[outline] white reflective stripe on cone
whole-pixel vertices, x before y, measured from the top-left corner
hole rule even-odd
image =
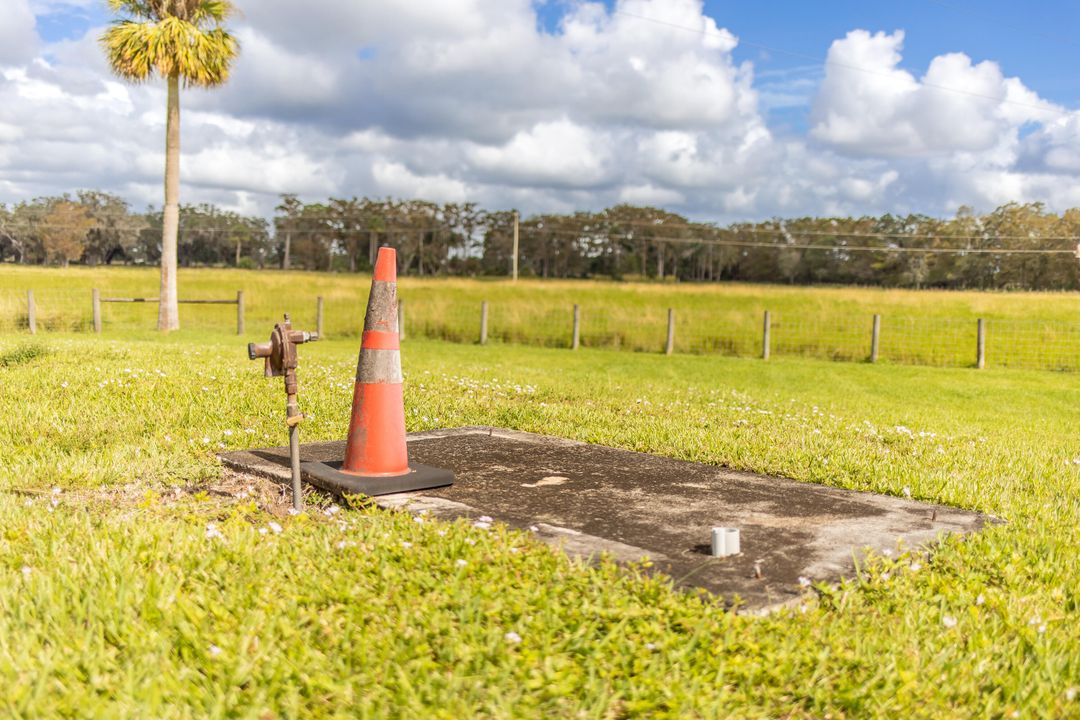
[[[360,355],[356,380],[363,383],[401,384],[403,380],[399,350],[362,348]]]

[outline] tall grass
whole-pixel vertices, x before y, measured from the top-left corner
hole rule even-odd
[[[762,315],[768,309],[773,316],[772,353],[859,362],[869,358],[872,315],[883,316],[879,358],[885,362],[963,367],[976,363],[976,318],[988,319],[987,364],[993,366],[1057,370],[1080,370],[1080,296],[1073,293],[1025,293],[920,291],[861,288],[813,288],[740,284],[619,283],[607,281],[471,280],[402,277],[398,291],[405,304],[407,334],[466,343],[478,340],[480,302],[488,301],[490,341],[567,348],[571,341],[573,305],[581,305],[581,345],[656,353],[664,348],[668,308],[675,309],[675,352],[751,357],[762,353]],[[360,329],[370,280],[367,276],[296,272],[197,269],[180,271],[181,298],[230,300],[240,288],[245,291],[247,329],[259,335],[288,311],[297,326],[314,327],[317,296],[324,299],[324,331],[331,337],[356,337]],[[87,331],[91,321],[90,289],[97,286],[104,296],[154,297],[158,288],[155,270],[148,268],[27,268],[0,265],[0,329],[15,330],[26,326],[26,289],[35,290],[39,330],[48,331]],[[152,304],[104,304],[102,313],[105,332],[154,328],[157,308]],[[181,322],[185,327],[224,332],[236,324],[234,306],[181,305]]]

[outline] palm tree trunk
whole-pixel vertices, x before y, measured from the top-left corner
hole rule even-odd
[[[169,331],[179,329],[177,294],[177,255],[179,212],[178,201],[179,195],[180,116],[178,76],[174,74],[168,78],[166,141],[165,200],[163,212],[163,225],[158,331]]]

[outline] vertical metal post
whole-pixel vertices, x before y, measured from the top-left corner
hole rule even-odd
[[[875,363],[878,361],[879,353],[880,328],[881,320],[880,314],[873,314],[872,330],[872,334],[870,358],[870,363]]]
[[[479,341],[481,345],[486,344],[488,332],[488,302],[484,300],[481,304],[480,327],[480,334]]]
[[[237,335],[243,335],[245,331],[244,302],[244,290],[238,290],[236,298],[237,310]]]
[[[762,360],[768,360],[770,356],[771,330],[771,316],[770,311],[766,310],[764,313],[763,327],[762,354]]]
[[[397,326],[399,341],[404,340],[406,336],[405,306],[404,299],[399,298],[397,301]]]
[[[512,260],[512,278],[515,282],[518,278],[518,266],[519,244],[519,213],[515,210],[513,214],[513,237]]]
[[[95,333],[101,333],[102,329],[100,302],[100,294],[98,289],[94,288],[92,291],[92,314],[93,328]]]
[[[667,331],[665,347],[665,355],[671,355],[674,349],[675,329],[675,318],[673,309],[669,307],[667,318]]]
[[[27,292],[28,314],[28,329],[31,334],[36,334],[36,306],[33,289],[29,289]]]
[[[985,366],[985,351],[986,329],[986,324],[985,319],[979,318],[977,324],[977,360],[976,365],[977,369],[983,369]]]
[[[574,304],[573,309],[573,317],[572,338],[571,349],[576,350],[580,347],[580,307],[578,304]]]
[[[323,327],[324,313],[324,301],[322,296],[317,296],[316,319],[316,332],[321,340],[324,336]]]

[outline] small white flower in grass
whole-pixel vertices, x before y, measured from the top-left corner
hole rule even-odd
[[[472,546],[476,544],[475,540],[471,538],[465,538],[464,542],[469,545]]]
[[[648,650],[651,651],[655,651],[657,648],[656,644],[651,642],[647,642],[644,647]]]
[[[537,532],[539,531],[539,527],[535,525],[530,525],[528,529],[532,532]]]
[[[55,496],[59,495],[63,492],[62,491],[60,487],[54,486],[51,490],[51,494]]]
[[[488,529],[492,526],[490,522],[482,521],[478,521],[473,523],[473,527],[480,529]]]
[[[205,436],[202,438],[202,442],[203,444],[207,444],[211,442],[210,438]]]
[[[1040,615],[1036,614],[1029,619],[1028,624],[1030,625],[1034,625],[1038,624],[1042,622]]]
[[[811,580],[804,576],[799,576],[798,581],[799,585],[804,588],[811,586]]]
[[[208,523],[206,527],[205,535],[207,539],[224,539],[224,537],[217,527],[215,523]]]
[[[222,650],[219,646],[215,645],[210,645],[208,649],[209,654],[213,657],[217,657],[221,654]]]
[[[32,572],[32,568],[28,565],[24,565],[23,567],[22,565],[21,571],[24,577],[28,577]]]
[[[261,535],[267,535],[269,531],[268,528],[264,527],[260,527],[257,532]]]
[[[910,499],[912,496],[911,490],[910,486],[904,486],[902,489],[902,493],[905,497]]]
[[[407,541],[401,541],[401,546],[406,549],[410,549],[413,545],[411,542]]]
[[[484,522],[489,523],[493,522],[493,518],[490,516],[484,515],[478,518],[479,522]]]
[[[276,534],[280,534],[283,530],[282,526],[276,522],[272,521],[268,523],[269,530]]]
[[[508,551],[512,554],[518,554],[520,550],[516,547],[510,547]]]
[[[67,388],[68,387],[68,383],[69,382],[65,381],[61,383],[61,387],[63,388]]]
[[[892,557],[894,551],[887,549],[882,552],[883,556],[888,557]]]
[[[1037,629],[1038,634],[1042,634],[1046,632],[1047,626],[1046,624],[1040,624]]]
[[[413,520],[416,524],[422,524],[425,522],[423,517],[415,516],[414,515]]]
[[[34,504],[32,499],[28,499],[24,501],[24,506],[26,507],[30,507]]]
[[[975,601],[975,605],[980,606],[984,604],[985,603],[985,599],[984,595],[980,594],[976,597]]]
[[[914,562],[910,564],[909,568],[911,572],[918,572],[923,567],[919,562]]]
[[[943,616],[942,620],[942,624],[947,628],[951,628],[957,626],[957,621],[955,617],[949,616]]]
[[[1067,701],[1073,701],[1077,697],[1078,691],[1076,688],[1070,688],[1065,691],[1065,696]]]
[[[522,640],[521,636],[515,632],[512,631],[505,633],[504,638],[508,643],[513,644],[519,644]]]
[[[882,573],[881,578],[883,581],[887,581],[891,578],[891,574],[889,572],[886,572]]]
[[[455,564],[459,567],[464,567],[467,565],[467,561],[463,559],[458,559]]]
[[[446,535],[446,531],[444,530],[440,530],[436,533],[439,537],[443,537]]]

